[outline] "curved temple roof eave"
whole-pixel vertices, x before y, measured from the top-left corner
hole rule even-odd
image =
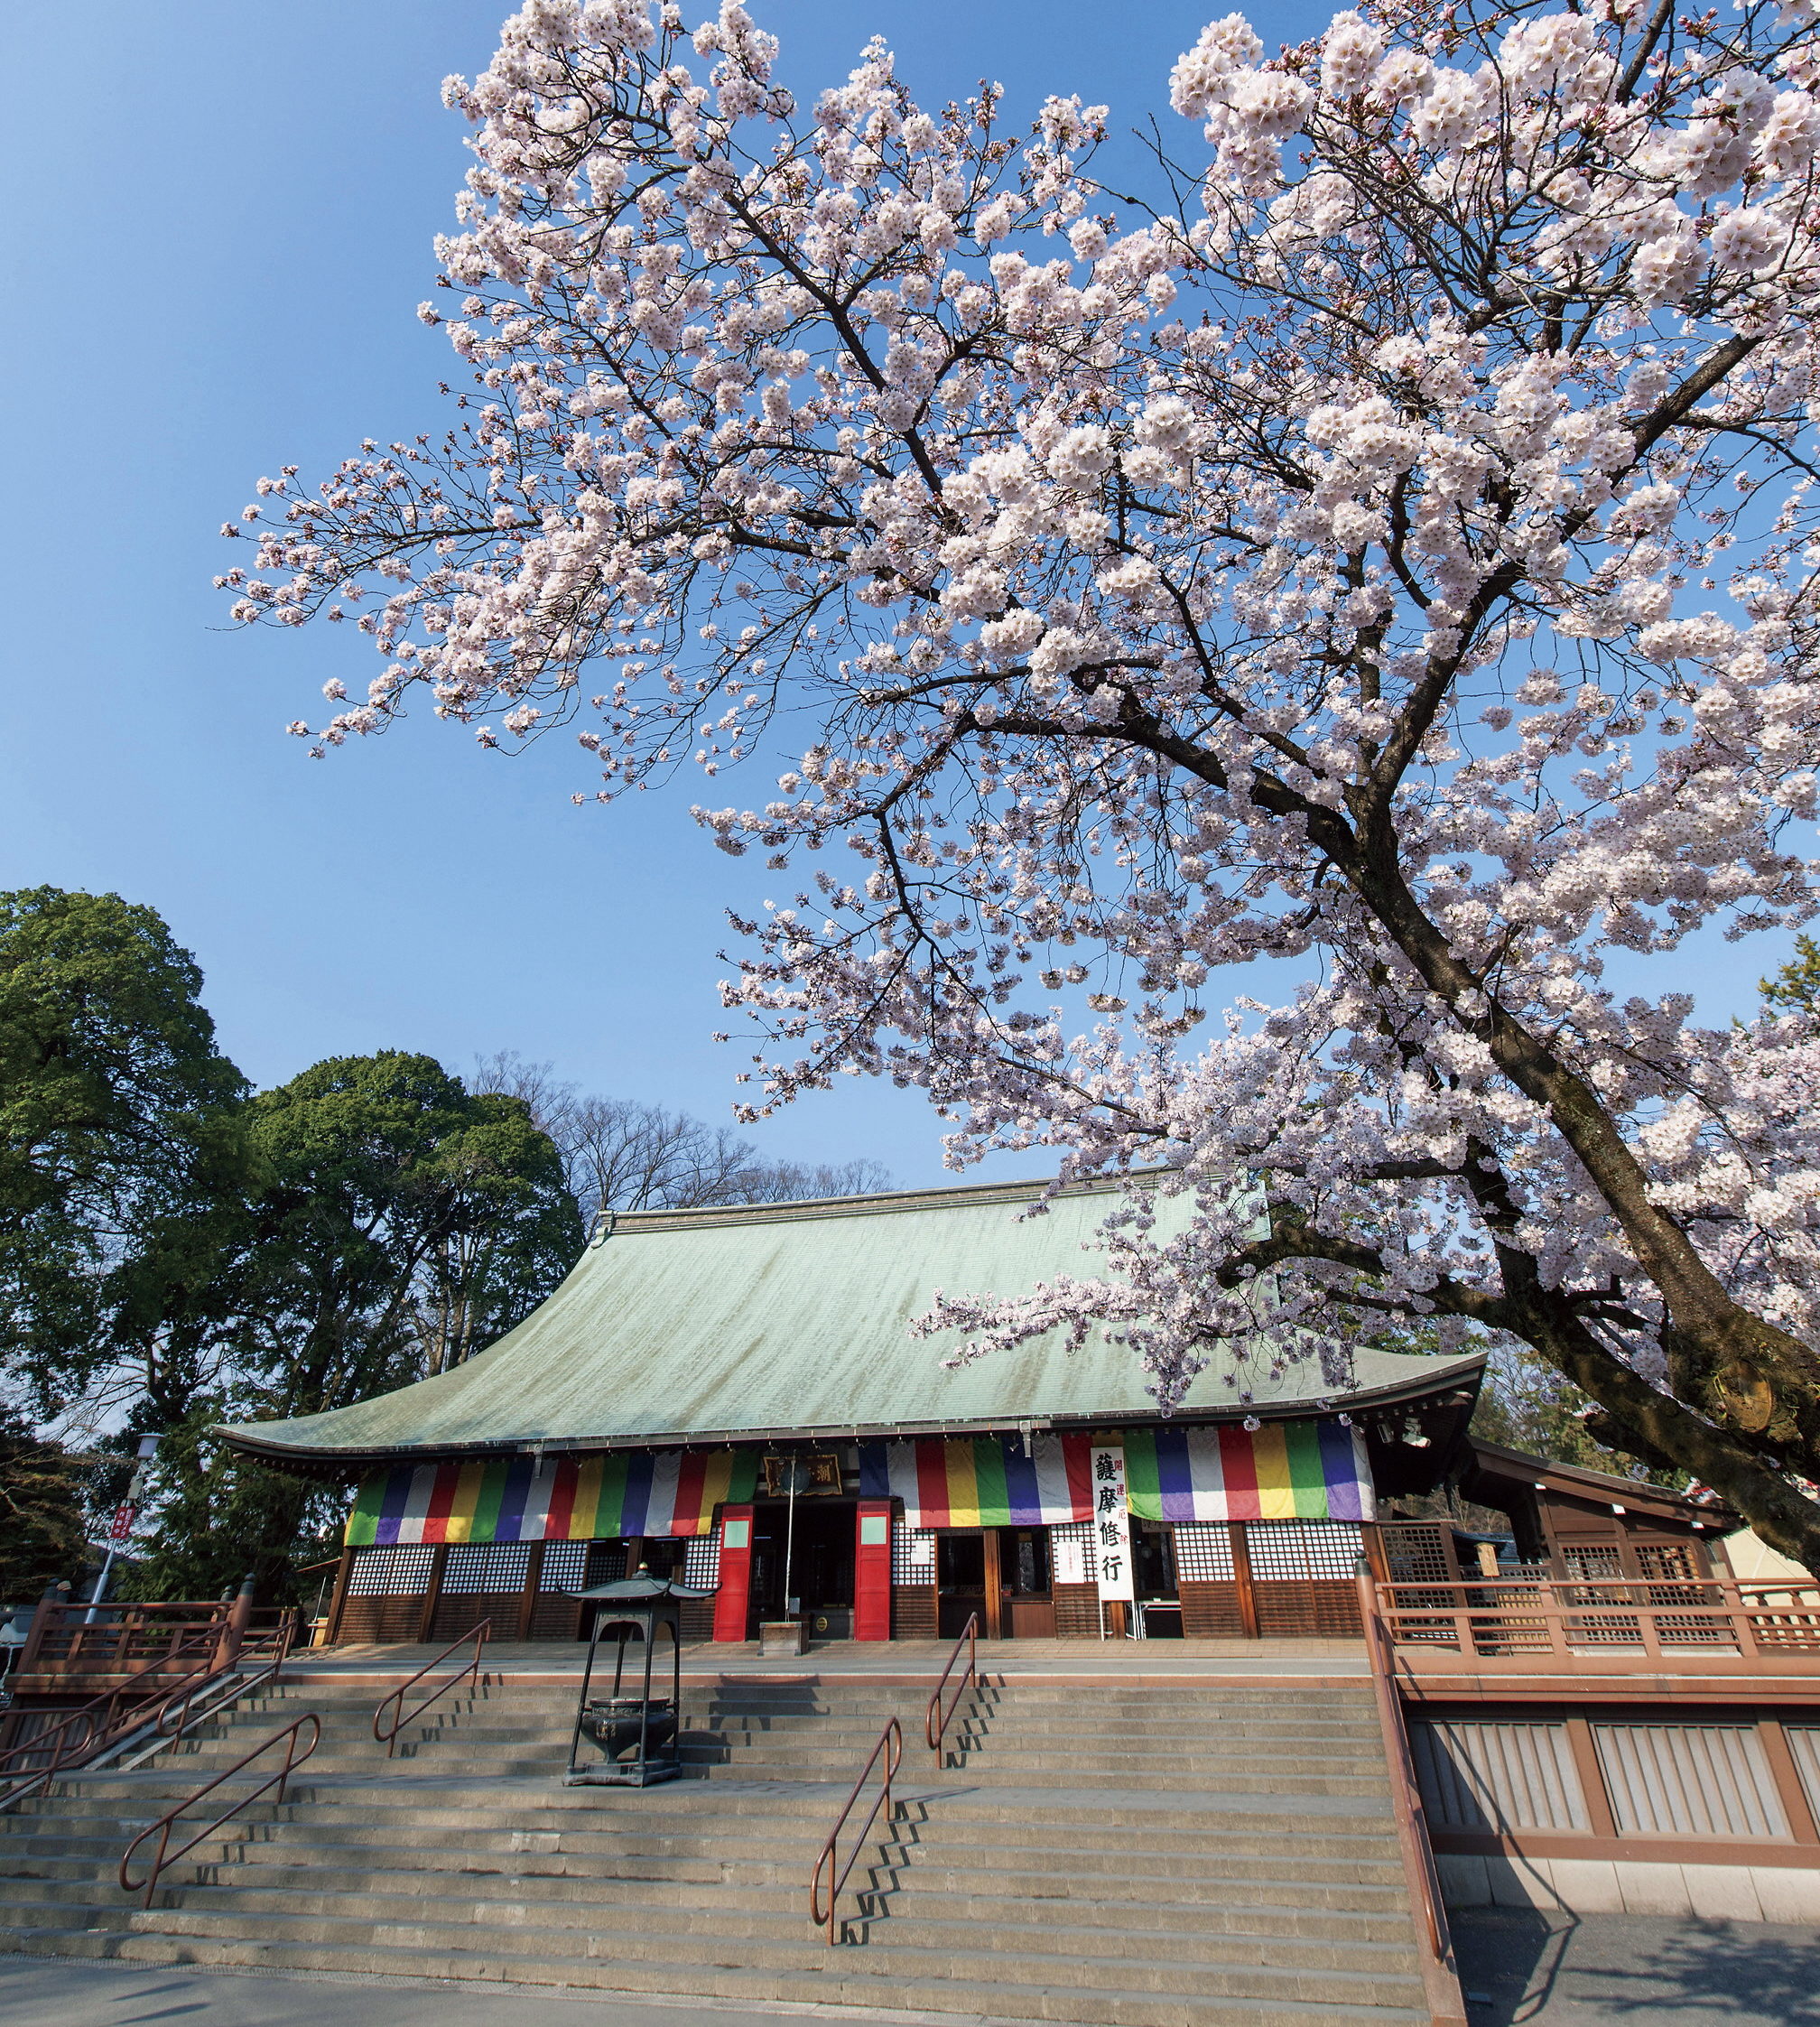
[[[1117,1184],[1074,1185],[1054,1195],[1040,1216],[1013,1215],[1043,1199],[1048,1185],[1035,1181],[622,1217],[530,1317],[462,1366],[364,1402],[291,1421],[221,1427],[216,1433],[240,1452],[313,1474],[346,1476],[384,1462],[553,1452],[558,1454],[1132,1426],[1286,1419],[1407,1405],[1480,1381],[1485,1353],[1437,1358],[1360,1350],[1353,1385],[1329,1385],[1310,1355],[1306,1379],[1269,1339],[1258,1345],[1256,1376],[1240,1383],[1202,1374],[1172,1418],[1146,1397],[1133,1353],[1097,1338],[1071,1351],[1052,1334],[948,1371],[935,1344],[911,1336],[910,1325],[943,1288],[1019,1295],[1059,1273],[1081,1272]],[[1179,1196],[1158,1204],[1160,1226],[1172,1215]]]

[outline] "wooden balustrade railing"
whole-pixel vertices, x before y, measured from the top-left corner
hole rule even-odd
[[[1658,1665],[1672,1671],[1693,1664],[1722,1673],[1760,1669],[1820,1673],[1820,1584],[1810,1582],[1747,1582],[1729,1577],[1594,1577],[1571,1580],[1527,1575],[1456,1582],[1391,1581],[1376,1585],[1377,1609],[1401,1669],[1418,1673],[1492,1668],[1518,1671],[1625,1669]]]
[[[1466,2013],[1444,1912],[1441,1884],[1427,1829],[1400,1699],[1391,1678],[1391,1654],[1369,1565],[1361,1557],[1356,1576],[1361,1628],[1390,1778],[1392,1809],[1414,1914],[1424,1997],[1433,2027],[1467,2027]]]

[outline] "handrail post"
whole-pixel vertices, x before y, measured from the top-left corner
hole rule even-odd
[[[481,1664],[491,1625],[490,1614],[453,1641],[381,1700],[374,1714],[372,1729],[376,1742],[386,1743],[388,1759],[395,1755],[396,1738],[402,1729],[465,1678],[470,1679],[478,1694],[481,1680]],[[407,1715],[404,1712],[404,1698],[406,1692],[470,1640],[476,1644],[471,1662],[434,1689]],[[389,1728],[381,1728],[387,1705],[397,1706]]]
[[[837,1939],[837,1911],[840,1894],[851,1874],[868,1835],[882,1811],[887,1828],[896,1819],[891,1789],[902,1758],[902,1729],[897,1717],[888,1719],[818,1856],[812,1874],[811,1912],[812,1925],[825,1926],[827,1945],[833,1948]],[[836,1874],[839,1837],[882,1753],[886,1759],[879,1795],[857,1835],[845,1867]],[[829,1887],[826,1913],[822,1911],[821,1893],[824,1866],[828,1874]]]
[[[1414,1915],[1424,1995],[1434,2027],[1467,2027],[1465,2011],[1442,1902],[1438,1876],[1425,1827],[1403,1711],[1391,1675],[1393,1659],[1388,1648],[1379,1605],[1378,1586],[1368,1562],[1360,1557],[1356,1572],[1358,1604],[1390,1781],[1392,1808]]]
[[[255,1578],[254,1573],[247,1573],[223,1622],[218,1649],[218,1666],[226,1668],[237,1660],[244,1644],[253,1609]]]
[[[928,1704],[925,1720],[925,1741],[939,1756],[947,1726],[962,1696],[970,1688],[977,1688],[979,1681],[977,1664],[978,1613],[971,1613],[957,1640]],[[942,1693],[958,1660],[963,1642],[968,1647],[968,1668],[946,1711],[942,1708]]]

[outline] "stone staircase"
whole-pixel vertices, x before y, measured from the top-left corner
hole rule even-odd
[[[964,1699],[942,1768],[920,1741],[923,1692],[833,1676],[798,1682],[731,1679],[684,1695],[685,1753],[695,1778],[648,1790],[561,1788],[574,1689],[507,1684],[437,1706],[389,1763],[369,1734],[374,1690],[294,1686],[248,1702],[139,1771],[83,1775],[0,1818],[0,1948],[66,1957],[388,1973],[766,2001],[833,2003],[1127,2027],[1425,2023],[1415,1944],[1370,1688],[1079,1687],[1014,1676]],[[262,1802],[166,1874],[149,1910],[118,1889],[114,1868],[134,1832],[303,1709],[321,1714],[322,1742],[283,1807]],[[898,1822],[857,1868],[842,1906],[844,1947],[828,1948],[807,1918],[809,1873],[854,1776],[892,1714],[905,1725]]]

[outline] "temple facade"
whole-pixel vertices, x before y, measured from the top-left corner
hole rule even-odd
[[[684,1631],[729,1644],[751,1639],[761,1623],[799,1617],[813,1636],[873,1641],[952,1637],[973,1613],[988,1637],[1349,1635],[1359,1629],[1354,1576],[1362,1553],[1386,1576],[1419,1555],[1457,1576],[1462,1548],[1447,1528],[1393,1520],[1394,1506],[1470,1469],[1481,1497],[1501,1469],[1518,1492],[1526,1558],[1546,1533],[1528,1464],[1462,1452],[1483,1361],[1358,1351],[1336,1371],[1311,1350],[1263,1340],[1196,1381],[1175,1414],[1160,1416],[1134,1353],[1096,1339],[1072,1350],[1056,1334],[951,1368],[943,1344],[910,1332],[940,1290],[1017,1297],[1060,1273],[1091,1271],[1094,1231],[1114,1204],[1110,1186],[1068,1188],[1041,1209],[1041,1184],[892,1193],[816,1202],[640,1213],[608,1219],[562,1286],[515,1330],[460,1368],[344,1410],[224,1430],[229,1442],[280,1468],[357,1484],[327,1633],[331,1641],[448,1640],[488,1618],[496,1637],[573,1640],[582,1629],[575,1593],[645,1566],[714,1592]],[[1676,1538],[1697,1541],[1699,1523],[1682,1516]]]

